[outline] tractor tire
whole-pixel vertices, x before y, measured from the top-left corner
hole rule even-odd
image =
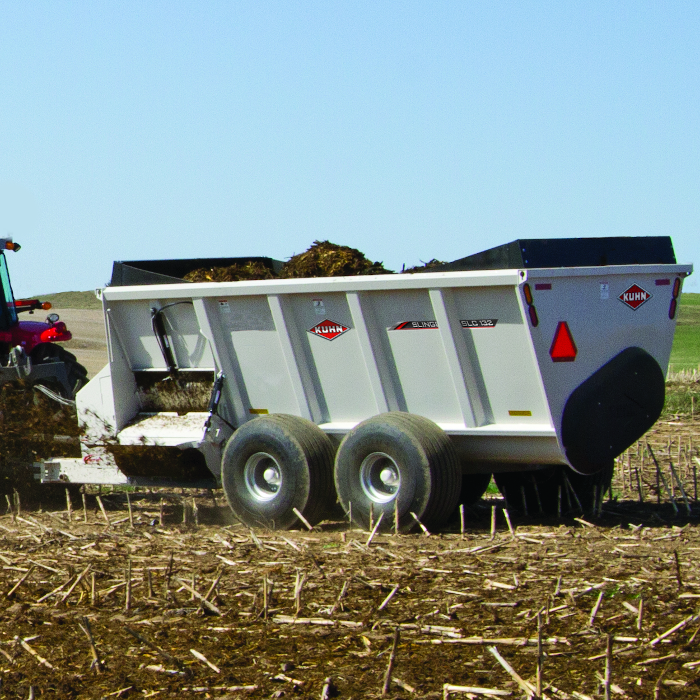
[[[513,514],[534,516],[541,515],[552,516],[557,514],[559,507],[559,490],[561,489],[561,509],[563,514],[574,511],[588,513],[593,510],[596,498],[600,499],[611,485],[614,464],[610,463],[607,467],[591,475],[582,475],[565,466],[553,466],[540,470],[498,473],[494,474],[494,480],[505,500],[509,512]],[[572,491],[567,487],[566,480]]]
[[[75,355],[54,343],[42,343],[34,348],[29,356],[34,364],[43,364],[55,362],[63,362],[66,368],[70,392],[59,382],[42,380],[37,383],[42,383],[65,398],[73,400],[78,391],[88,382],[87,369],[79,363]]]
[[[314,424],[304,418],[283,414],[273,414],[253,419],[238,428],[227,443],[222,459],[222,485],[231,510],[240,521],[251,527],[264,527],[272,529],[288,529],[302,526],[302,520],[295,512],[295,508],[310,525],[317,524],[324,517],[335,501],[332,475],[333,449],[330,439]]]
[[[339,500],[346,513],[352,512],[353,521],[367,530],[381,518],[380,531],[389,531],[394,527],[395,509],[398,516],[398,528],[400,532],[409,532],[419,527],[413,513],[428,530],[437,529],[446,523],[457,505],[460,494],[461,475],[460,466],[450,439],[436,424],[424,417],[401,412],[392,412],[379,415],[362,422],[346,435],[337,452],[335,464],[335,482]]]

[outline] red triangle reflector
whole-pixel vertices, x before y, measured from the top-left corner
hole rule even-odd
[[[558,323],[549,353],[554,362],[569,362],[575,360],[577,353],[577,348],[567,323],[563,321]]]

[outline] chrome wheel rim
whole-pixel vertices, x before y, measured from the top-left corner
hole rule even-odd
[[[360,468],[360,481],[363,492],[373,503],[388,503],[395,498],[400,488],[401,480],[399,467],[395,460],[387,454],[382,452],[374,452],[367,456],[363,461]]]
[[[244,476],[246,488],[255,500],[259,502],[266,502],[275,498],[281,488],[282,480],[282,471],[279,464],[273,456],[264,452],[258,452],[249,457],[244,466]]]

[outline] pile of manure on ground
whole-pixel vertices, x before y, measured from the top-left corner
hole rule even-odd
[[[74,408],[60,404],[44,395],[25,382],[9,382],[0,386],[0,495],[17,490],[22,494],[30,495],[37,485],[30,465],[39,458],[45,459],[57,456],[71,457],[80,456],[79,440],[80,430]]]

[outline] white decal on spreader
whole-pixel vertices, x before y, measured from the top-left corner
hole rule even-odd
[[[495,328],[498,319],[490,318],[492,319],[470,319],[460,320],[461,328]]]
[[[326,315],[326,311],[324,303],[322,299],[314,299],[313,302],[315,313],[317,315],[324,316]]]

